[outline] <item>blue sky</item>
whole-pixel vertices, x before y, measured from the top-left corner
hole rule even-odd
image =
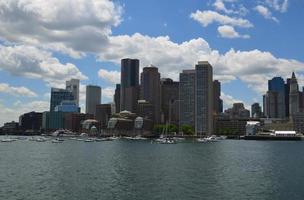
[[[73,78],[81,78],[81,105],[83,109],[85,102],[85,84],[99,84],[103,89],[103,103],[111,102],[115,83],[119,82],[120,59],[124,57],[138,58],[141,62],[141,67],[151,64],[157,65],[163,77],[170,77],[178,81],[178,73],[185,69],[193,68],[195,63],[199,60],[207,60],[214,66],[214,74],[222,83],[222,97],[227,108],[234,102],[243,101],[248,108],[254,101],[261,102],[263,94],[267,88],[267,80],[275,76],[289,77],[292,71],[296,71],[301,87],[304,82],[304,60],[303,56],[304,48],[303,44],[304,38],[302,21],[304,4],[303,0],[260,0],[256,1],[238,0],[173,0],[127,0],[123,1],[89,0],[70,1],[66,0],[52,0],[42,3],[36,0],[27,1],[21,0],[0,1],[0,23],[1,27],[0,34],[0,126],[4,121],[18,120],[18,116],[24,112],[48,110],[50,87],[64,87],[64,81]]]

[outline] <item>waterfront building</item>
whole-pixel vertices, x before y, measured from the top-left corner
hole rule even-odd
[[[211,65],[206,61],[199,61],[197,65],[195,67],[196,72],[195,81],[195,131],[197,135],[209,135],[212,133],[213,129],[213,74],[213,70]]]
[[[290,83],[291,79],[289,78],[287,78],[287,80],[285,84],[285,105],[286,117],[289,117],[289,99],[290,87]]]
[[[91,114],[77,113],[66,113],[65,116],[64,125],[65,129],[78,133],[80,133],[82,129],[82,127],[81,123],[86,120],[89,119],[93,119],[94,117],[95,116]]]
[[[96,106],[96,120],[99,121],[100,124],[102,129],[105,129],[107,126],[108,122],[111,117],[112,113],[111,108],[111,104],[99,104],[97,105]]]
[[[304,134],[304,112],[298,112],[294,114],[292,118],[294,127],[294,130],[298,133]]]
[[[231,119],[246,119],[250,118],[250,111],[246,109],[245,108],[243,103],[234,103],[232,108],[227,108],[229,109],[225,110],[225,114]]]
[[[179,91],[180,107],[179,111],[180,111],[179,117],[180,115],[180,127],[184,125],[189,125],[193,127],[194,129],[195,125],[195,80],[196,74],[195,70],[183,70],[183,71],[180,75],[180,86]]]
[[[161,110],[162,114],[161,121],[163,124],[169,121],[169,111],[170,113],[170,123],[178,126],[179,124],[179,102],[180,104],[179,97],[179,82],[173,81],[172,79],[168,78],[163,78],[165,79],[161,79]]]
[[[74,96],[73,96],[72,92],[69,91],[65,89],[55,88],[51,88],[51,93],[50,108],[50,112],[55,111],[55,107],[58,105],[60,105],[62,101],[69,100],[67,101],[72,101],[74,100]]]
[[[95,117],[96,109],[96,105],[97,105],[101,103],[101,87],[93,85],[88,85],[86,88],[86,113],[89,114],[93,114]]]
[[[290,82],[289,100],[289,113],[291,118],[295,113],[299,112],[299,104],[300,106],[299,99],[299,88],[297,80],[294,72],[293,71],[292,76]]]
[[[246,133],[246,129],[247,121],[249,121],[249,118],[229,118],[228,116],[222,115],[217,115],[219,116],[215,116],[214,123],[214,131],[216,134],[223,135],[245,135]]]
[[[261,123],[257,121],[247,121],[246,128],[246,136],[253,136],[257,135],[260,129]]]
[[[120,111],[120,94],[121,96],[120,84],[116,84],[115,92],[114,97],[115,109],[115,113],[119,113]]]
[[[251,110],[251,117],[254,118],[261,118],[262,116],[262,110],[260,105],[258,104],[260,103],[254,103],[253,105],[252,103]]]
[[[42,113],[38,112],[28,112],[30,113],[25,113],[19,117],[19,123],[20,129],[24,130],[31,130],[36,131],[41,129],[42,127]]]
[[[213,111],[216,114],[222,113],[223,111],[223,102],[221,98],[220,99],[221,93],[221,84],[218,80],[214,80],[213,83],[213,97],[214,101],[213,108],[214,106]]]
[[[132,112],[136,112],[137,106],[137,102],[139,98],[139,60],[137,59],[131,59],[127,58],[121,60],[121,77],[120,92],[121,90],[120,97],[120,111],[122,111],[126,110]]]
[[[284,118],[286,117],[285,96],[285,83],[282,77],[274,77],[274,78],[268,81],[268,91],[269,91],[273,94],[272,97],[276,98],[273,100],[274,104],[274,111],[275,115],[270,117],[273,118]],[[269,100],[272,101],[272,99]]]
[[[158,72],[158,68],[152,65],[148,66],[150,67],[145,67],[143,68],[143,72],[141,73],[140,98],[141,100],[145,100],[152,104],[154,109],[152,118],[150,119],[156,124],[160,123],[160,108],[161,110],[160,103],[160,73]]]
[[[54,130],[63,129],[64,127],[64,116],[65,116],[64,112],[51,112],[45,111],[47,112],[43,112],[42,121],[42,129],[47,130]]]
[[[154,116],[155,109],[153,103],[152,105],[149,101],[143,100],[138,100],[138,110],[137,108],[138,114],[139,116],[145,118],[143,119],[148,119],[153,120]]]
[[[75,102],[76,101],[62,101],[59,106],[58,104],[55,108],[55,112],[61,111],[62,112],[80,112],[80,107],[77,106]]]
[[[2,128],[2,133],[7,134],[15,134],[19,133],[19,123],[14,121],[10,121],[12,122],[8,122],[4,123],[4,124]]]
[[[80,83],[79,79],[73,79],[66,81],[66,90],[70,91],[73,95],[74,96],[74,100],[77,106],[79,106],[79,83]]]

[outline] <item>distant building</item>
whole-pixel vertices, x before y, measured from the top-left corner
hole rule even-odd
[[[80,112],[80,107],[77,106],[75,102],[76,101],[62,101],[61,104],[56,106],[55,108],[55,112],[61,111],[62,112]]]
[[[160,103],[160,73],[158,72],[158,68],[152,65],[148,66],[150,67],[145,67],[143,68],[143,72],[141,74],[141,84],[140,95],[140,99],[145,100],[152,104],[154,109],[152,118],[150,119],[155,123],[160,123],[160,108],[161,110]]]
[[[19,125],[21,129],[25,131],[26,130],[36,130],[36,131],[41,129],[42,127],[42,113],[38,112],[28,112],[30,113],[25,113],[19,117]]]
[[[82,129],[82,122],[88,119],[93,119],[94,117],[95,116],[91,114],[77,113],[67,113],[65,114],[64,127],[65,129],[78,133],[80,133]]]
[[[169,118],[169,112],[171,112],[171,124],[179,125],[179,102],[180,104],[179,97],[179,82],[173,81],[172,79],[166,78],[165,79],[161,79],[161,104],[162,118],[161,122],[164,123],[168,122]]]
[[[19,133],[19,123],[14,121],[5,123],[4,124],[2,128],[2,134],[14,134]]]
[[[257,135],[260,129],[261,125],[261,123],[257,121],[247,121],[246,128],[246,135],[249,136],[253,136]]]
[[[214,131],[216,134],[223,135],[245,135],[246,133],[246,129],[247,121],[250,119],[246,118],[241,119],[237,118],[230,118],[223,115],[217,115],[219,116],[215,116],[214,125]]]
[[[245,108],[243,103],[234,103],[232,108],[230,108],[226,110],[225,109],[225,114],[231,119],[246,119],[250,118],[250,111],[246,109]]]
[[[183,71],[180,75],[180,86],[179,90],[180,108],[180,115],[179,113],[180,119],[180,126],[187,125],[191,125],[194,129],[195,125],[195,83],[196,71],[194,70],[183,70]]]
[[[69,91],[64,89],[56,88],[51,88],[51,95],[50,110],[51,112],[54,111],[56,106],[61,104],[62,101],[67,101],[65,100],[71,101],[75,100],[74,99],[73,93]]]
[[[282,77],[274,77],[274,78],[268,81],[268,92],[271,93],[271,97],[266,100],[268,100],[274,103],[273,106],[273,111],[271,108],[270,110],[274,112],[268,113],[266,113],[266,117],[268,115],[272,115],[271,118],[284,118],[286,117],[285,96],[285,83]]]
[[[260,105],[258,104],[260,103],[254,103],[253,105],[252,103],[251,110],[251,117],[254,118],[261,118],[262,116],[262,110]]]
[[[216,114],[222,113],[223,111],[223,102],[221,98],[220,99],[221,93],[221,84],[218,80],[214,80],[213,83],[213,97],[214,101],[213,108],[214,106],[213,111]]]
[[[121,90],[120,97],[120,111],[122,111],[126,110],[132,112],[136,112],[137,106],[137,102],[139,98],[139,60],[137,59],[131,59],[127,58],[121,60],[121,77],[120,92]]]
[[[278,97],[278,93],[274,91],[267,91],[263,98],[264,110],[265,117],[270,118],[278,118],[278,102],[277,104]]]
[[[289,78],[287,78],[287,80],[285,84],[285,113],[286,117],[289,117],[289,99],[290,87],[290,83],[291,79]]]
[[[73,79],[66,81],[66,90],[70,91],[70,93],[71,91],[74,97],[74,100],[77,106],[79,106],[79,81],[80,83],[79,79]]]
[[[212,67],[209,63],[204,61],[200,61],[195,67],[196,73],[195,82],[196,80],[195,91],[195,130],[196,134],[201,135],[201,134],[205,135],[209,135],[212,133],[213,129],[213,108],[214,110],[213,101],[213,71]]]
[[[119,113],[120,111],[120,95],[121,91],[120,88],[120,84],[116,84],[115,92],[114,97],[115,109],[115,113]]]
[[[64,116],[65,116],[64,112],[50,112],[46,111],[48,112],[43,112],[42,123],[42,129],[47,130],[52,130],[63,129],[64,127]]]
[[[292,77],[290,81],[289,101],[289,109],[290,115],[291,117],[298,112],[299,112],[299,108],[300,104],[299,99],[299,88],[297,80],[294,71],[292,74]]]
[[[149,101],[143,100],[138,100],[138,109],[137,107],[138,114],[139,116],[145,119],[149,119],[152,120],[154,116],[155,109],[153,103],[152,105]]]
[[[97,105],[101,103],[101,87],[93,85],[88,85],[86,88],[86,114],[93,114],[95,116],[96,109],[96,105]]]
[[[111,117],[112,114],[111,109],[111,104],[100,104],[96,105],[96,117],[95,119],[100,122],[102,130],[103,128],[104,130],[107,126],[108,122]]]
[[[299,112],[294,114],[292,119],[293,121],[294,126],[294,130],[298,133],[300,133],[304,134],[304,112]]]

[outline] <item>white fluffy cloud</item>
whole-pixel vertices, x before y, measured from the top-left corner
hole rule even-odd
[[[254,8],[260,15],[262,15],[264,18],[269,19],[270,19],[276,22],[280,22],[279,21],[277,18],[273,17],[271,11],[268,11],[270,10],[266,7],[261,5],[259,5]]]
[[[87,52],[96,52],[100,51],[102,47],[106,45],[108,40],[107,36],[111,33],[111,28],[118,25],[121,21],[121,17],[122,7],[109,0],[22,0],[2,0],[0,3],[0,39],[11,42],[28,44],[48,48],[66,53],[74,57],[78,57]]]
[[[4,93],[9,94],[15,96],[19,96],[32,97],[36,97],[37,95],[36,93],[29,89],[23,86],[19,87],[10,86],[9,84],[5,83],[0,83],[0,93]]]
[[[234,103],[243,103],[246,109],[250,110],[250,108],[251,106],[247,104],[245,104],[247,103],[243,101],[235,98],[233,96],[226,94],[222,92],[221,93],[221,98],[223,101],[224,105],[223,105],[225,109],[230,108],[232,107]]]
[[[213,23],[217,23],[222,25],[239,26],[237,27],[248,28],[253,27],[253,24],[249,21],[247,19],[231,17],[227,15],[223,15],[217,12],[209,10],[205,11],[201,11],[197,10],[195,13],[191,13],[190,17],[195,20],[199,22],[203,27],[207,27],[209,25]]]
[[[19,101],[15,102],[13,106],[14,107],[5,106],[0,100],[0,126],[1,126],[6,122],[14,120],[14,121],[18,121],[20,115],[32,111],[41,112],[49,110],[49,105],[50,105],[48,101],[34,101],[27,103],[22,103]]]
[[[109,71],[104,69],[100,69],[98,72],[98,76],[103,79],[111,83],[114,83],[115,84],[120,82],[120,72],[118,71]]]
[[[284,13],[282,12],[286,12],[288,9],[288,4],[289,4],[288,0],[266,0],[266,2],[265,0],[266,4],[275,10]]]
[[[214,8],[218,11],[221,11],[227,14],[245,15],[249,12],[248,11],[242,4],[238,4],[238,9],[228,9],[225,4],[226,2],[229,3],[233,3],[232,5],[232,7],[234,7],[237,5],[233,4],[238,1],[236,0],[215,0],[215,2],[213,4]]]
[[[285,78],[290,76],[292,70],[304,73],[304,63],[290,59],[277,58],[269,52],[264,52],[259,50],[241,51],[236,51],[232,49],[222,55],[216,50],[211,49],[208,43],[202,38],[193,39],[179,44],[172,42],[168,36],[154,37],[147,36],[137,33],[131,36],[125,35],[111,37],[110,41],[112,48],[106,49],[99,57],[100,60],[113,62],[119,64],[121,59],[125,57],[136,58],[140,59],[140,63],[141,67],[147,66],[151,63],[158,67],[163,77],[171,77],[177,80],[180,72],[184,69],[189,69],[193,68],[196,62],[200,60],[207,60],[213,65],[214,69],[215,77],[224,82],[238,78],[240,79],[255,91],[261,94],[266,90],[267,80],[275,75],[282,76]]]
[[[35,47],[31,46],[24,45],[10,46],[6,46],[0,45],[0,69],[4,70],[15,76],[22,76],[27,78],[38,79],[44,80],[47,83],[52,86],[64,85],[66,79],[77,78],[82,80],[88,78],[84,75],[83,75],[75,65],[70,63],[63,64],[59,62],[57,58],[53,57],[51,53]]]
[[[234,28],[234,27],[228,25],[218,26],[218,31],[221,37],[226,38],[240,38],[247,39],[251,37],[248,35],[240,35]]]
[[[114,96],[115,88],[113,87],[106,87],[102,89],[102,96],[103,102],[108,103],[113,102],[113,94]]]

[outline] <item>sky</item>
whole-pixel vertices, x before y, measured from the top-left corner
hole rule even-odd
[[[279,75],[285,79],[291,76],[291,72],[295,70],[301,89],[304,84],[304,33],[303,14],[304,0],[143,0],[118,0],[114,1],[104,0],[0,0],[0,126],[5,122],[14,120],[18,121],[19,115],[32,111],[45,111],[49,110],[50,91],[52,87],[64,88],[66,79],[77,78],[81,80],[80,91],[80,104],[83,112],[85,105],[85,85],[90,84],[100,85],[102,89],[102,103],[112,102],[115,84],[120,82],[120,60],[127,57],[140,59],[140,68],[153,64],[158,67],[162,77],[168,77],[178,81],[180,72],[184,69],[192,69],[199,60],[207,60],[213,65],[214,77],[222,82],[222,97],[226,109],[236,102],[243,102],[248,109],[253,102],[262,102],[262,96],[267,89],[267,80]]]

